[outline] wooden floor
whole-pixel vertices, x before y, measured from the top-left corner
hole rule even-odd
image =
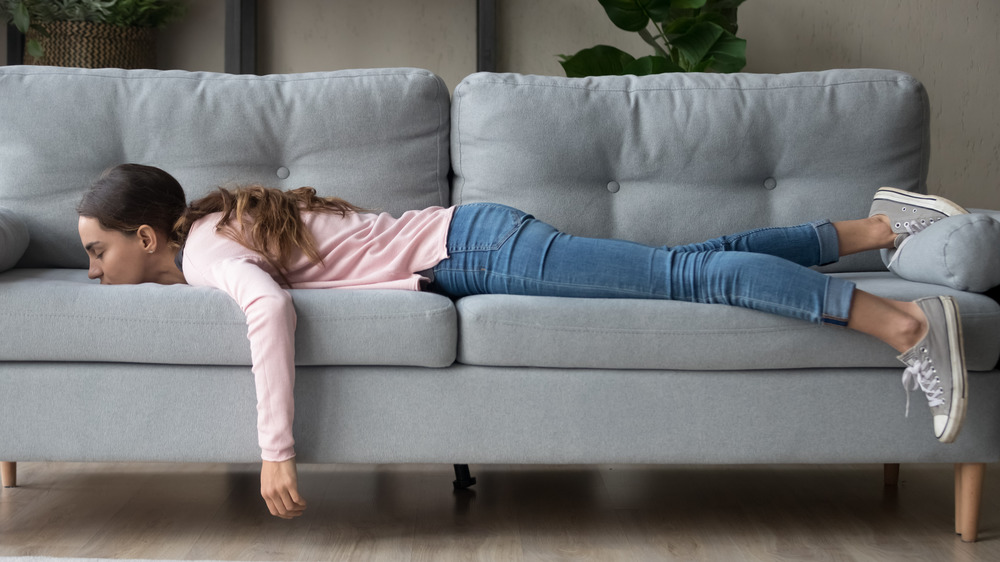
[[[259,495],[259,466],[214,464],[134,464],[18,463],[18,487],[0,492],[0,556],[241,560],[595,560],[839,560],[1000,560],[1000,472],[994,464],[987,467],[979,542],[967,545],[954,535],[952,465],[903,465],[898,488],[884,488],[880,465],[771,466],[471,465],[478,484],[466,492],[452,491],[452,465],[300,465],[300,489],[309,504],[305,516],[290,522],[271,517]]]

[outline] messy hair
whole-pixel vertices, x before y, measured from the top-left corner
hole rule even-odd
[[[208,195],[190,203],[173,226],[173,231],[182,245],[185,241],[193,223],[211,213],[222,213],[221,217],[215,226],[216,230],[264,257],[283,279],[286,285],[290,285],[286,276],[287,266],[295,250],[299,250],[314,263],[321,263],[312,234],[303,222],[301,215],[303,211],[336,213],[342,216],[365,210],[339,198],[331,197],[318,197],[313,187],[303,187],[288,191],[257,185],[248,185],[230,189],[220,187]]]

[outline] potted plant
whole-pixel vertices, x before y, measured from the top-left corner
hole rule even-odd
[[[636,59],[631,55],[615,47],[604,45],[582,50],[572,56],[560,55],[560,62],[569,77],[634,74],[643,75],[671,72],[737,72],[746,65],[745,51],[746,41],[737,37],[737,8],[745,0],[599,0],[612,22],[621,29],[638,33],[643,40],[653,48],[654,54]],[[651,23],[653,31],[648,30]]]
[[[154,30],[175,20],[183,14],[184,5],[181,0],[0,0],[0,15],[6,23],[11,23],[26,36],[25,64],[88,67],[151,68],[155,66],[155,41]]]

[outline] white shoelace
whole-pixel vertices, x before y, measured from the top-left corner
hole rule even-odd
[[[891,269],[899,255],[902,249],[908,241],[912,239],[913,236],[934,223],[934,220],[931,220],[926,224],[921,225],[916,222],[908,222],[903,225],[908,234],[895,250],[895,251],[887,266],[887,268]]]
[[[920,389],[925,393],[930,407],[934,407],[946,404],[943,398],[944,391],[942,387],[935,382],[937,378],[932,369],[932,365],[928,357],[916,361],[905,369],[902,376],[902,382],[907,394],[906,413],[906,418],[908,416],[910,401],[910,391]]]

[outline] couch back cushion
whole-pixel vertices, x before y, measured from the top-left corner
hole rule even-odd
[[[223,184],[256,182],[283,189],[313,185],[321,195],[337,195],[364,207],[398,213],[410,209],[449,204],[449,94],[441,79],[427,71],[412,69],[357,70],[289,75],[254,76],[174,71],[94,70],[15,66],[0,68],[0,205],[16,212],[28,227],[31,242],[18,267],[87,267],[87,259],[78,239],[75,208],[83,192],[105,169],[127,161],[157,166],[176,176],[192,200]]]
[[[867,216],[872,196],[880,185],[925,192],[929,151],[929,109],[924,87],[912,77],[901,72],[860,69],[773,75],[737,74],[669,74],[650,76],[571,78],[482,73],[469,76],[456,88],[452,105],[452,164],[455,173],[452,195],[454,203],[490,201],[516,206],[571,234],[626,239],[654,245],[680,245],[762,226],[796,224],[820,218],[840,220]],[[885,270],[876,252],[869,252],[824,268],[829,271]]]

